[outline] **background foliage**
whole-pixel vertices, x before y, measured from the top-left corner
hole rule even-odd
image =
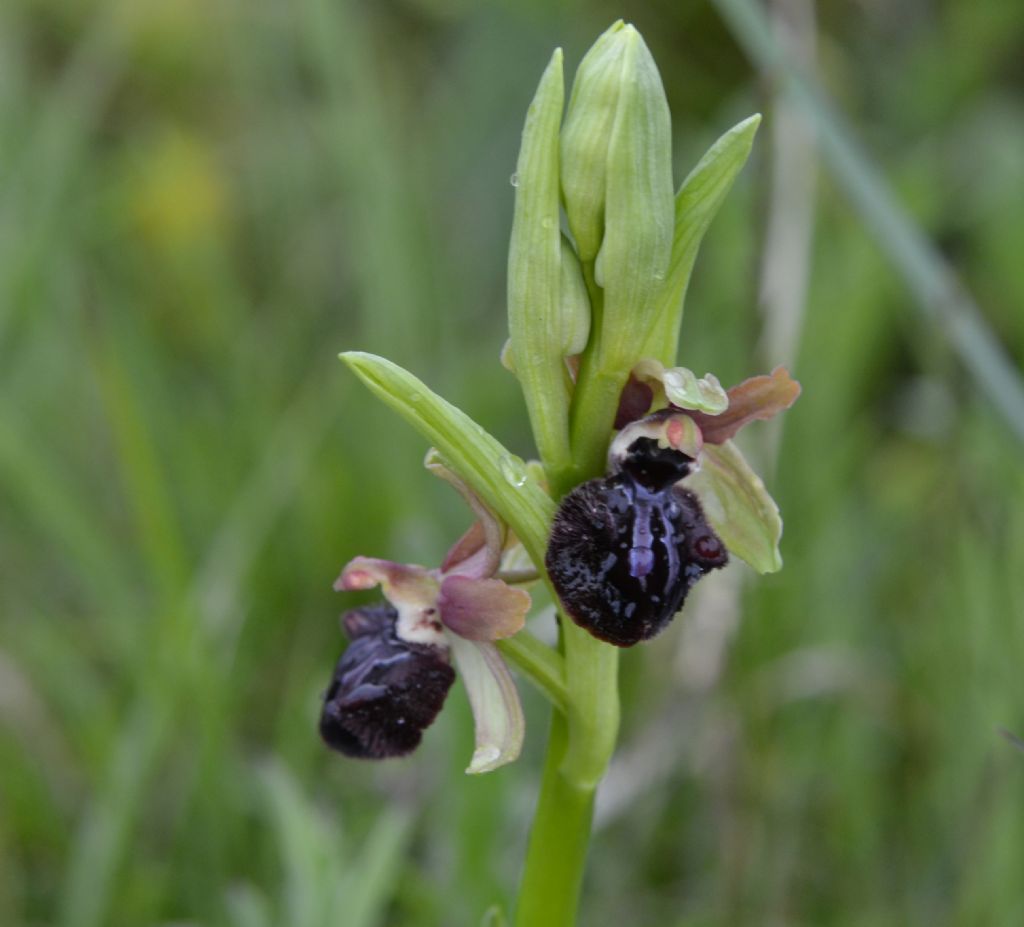
[[[334,356],[348,347],[384,353],[411,369],[525,456],[532,450],[514,380],[499,367],[513,168],[523,113],[552,46],[564,45],[570,65],[617,15],[636,22],[660,63],[673,111],[678,182],[718,133],[756,109],[767,115],[752,161],[710,233],[698,263],[680,350],[684,364],[731,381],[790,362],[805,391],[779,432],[764,426],[750,447],[787,518],[783,573],[753,582],[741,566],[707,580],[669,634],[625,656],[623,748],[603,793],[582,922],[589,925],[1015,925],[1024,921],[1024,757],[997,730],[1024,731],[1024,475],[1020,446],[961,369],[948,338],[915,313],[900,279],[823,168],[815,185],[813,149],[706,2],[603,3],[275,0],[6,0],[0,11],[0,923],[14,925],[468,925],[514,893],[545,731],[545,708],[527,692],[528,752],[517,766],[477,780],[462,777],[473,734],[460,690],[413,760],[370,766],[328,755],[314,734],[319,698],[342,642],[334,617],[347,604],[329,588],[340,566],[357,552],[434,564],[468,517],[456,499],[419,467],[425,447],[363,392]],[[1024,359],[1024,7],[1001,0],[891,2],[822,3],[793,54],[816,57],[818,74],[919,224],[952,262],[1018,366]],[[773,6],[782,22],[803,4]]]

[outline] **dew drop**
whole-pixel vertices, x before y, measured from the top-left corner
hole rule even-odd
[[[499,462],[499,469],[502,475],[508,483],[517,488],[525,485],[527,481],[527,471],[524,463],[520,458],[513,456],[502,456]]]
[[[518,173],[513,173],[510,177],[510,183],[512,187],[518,187],[519,183],[519,177]]]
[[[541,224],[544,229],[550,230],[556,226],[556,220],[551,217],[546,217],[542,219]]]

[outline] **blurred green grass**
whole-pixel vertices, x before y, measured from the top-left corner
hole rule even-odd
[[[318,699],[341,643],[332,577],[357,552],[434,563],[468,516],[419,466],[425,447],[361,391],[334,358],[344,348],[378,351],[409,367],[526,456],[531,448],[514,382],[495,362],[503,339],[504,270],[518,129],[541,67],[556,43],[573,63],[609,20],[624,14],[648,37],[670,93],[680,179],[715,135],[757,108],[768,117],[752,163],[707,237],[688,300],[681,358],[730,382],[785,358],[764,356],[765,332],[778,322],[758,305],[776,105],[708,4],[465,3],[458,0],[248,2],[8,0],[0,17],[0,925],[475,925],[491,903],[512,901],[547,720],[527,691],[528,751],[517,766],[478,780],[461,776],[472,738],[461,692],[412,760],[370,767],[327,755],[314,734]],[[587,886],[583,924],[1019,925],[1024,917],[1024,758],[997,731],[1024,731],[1024,474],[1019,446],[977,392],[944,339],[917,315],[879,248],[824,173],[817,186],[807,304],[791,359],[805,392],[783,427],[749,449],[775,465],[769,484],[787,517],[783,573],[749,583],[740,570],[710,580],[669,634],[625,659],[623,751],[608,783]],[[998,0],[926,5],[821,5],[817,39],[821,77],[924,231],[944,249],[1018,367],[1024,359],[1024,70],[1024,10]]]

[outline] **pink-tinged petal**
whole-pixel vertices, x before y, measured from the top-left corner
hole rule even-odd
[[[622,462],[628,455],[629,448],[639,439],[644,438],[656,441],[660,447],[673,449],[693,459],[697,459],[703,445],[702,432],[689,412],[662,410],[635,422],[630,423],[620,430],[611,443],[608,454],[609,465],[613,471],[617,471]]]
[[[478,537],[471,528],[451,549],[446,556],[440,569],[444,573],[456,572],[473,577],[484,577],[492,575],[498,569],[506,534],[505,527],[464,481],[446,466],[436,449],[430,448],[423,463],[428,470],[454,487],[464,499],[476,515],[482,531],[482,543],[478,543]]]
[[[420,566],[397,563],[375,558],[357,557],[346,566],[333,587],[339,591],[366,590],[379,585],[385,597],[397,611],[396,633],[403,641],[436,645],[444,643],[437,602],[439,591],[439,581],[431,572]]]
[[[475,751],[466,773],[477,774],[491,771],[515,760],[521,751],[525,729],[525,721],[515,684],[507,667],[494,644],[470,641],[453,634],[448,636],[452,655],[458,674],[466,688],[475,722]]]
[[[759,573],[771,573],[781,569],[782,559],[778,547],[782,532],[782,523],[778,508],[759,477],[754,473],[737,447],[731,441],[721,445],[705,445],[699,470],[686,479],[686,487],[697,494],[707,519],[729,552],[744,560]]]
[[[511,587],[496,579],[476,579],[461,575],[449,575],[442,580],[438,602],[441,619],[447,628],[464,638],[475,641],[491,641],[512,636],[522,629],[531,603],[530,596],[525,590]]]
[[[334,585],[335,591],[352,591],[369,589],[380,585],[386,595],[391,591],[413,590],[420,588],[425,581],[433,582],[436,590],[436,583],[425,568],[414,564],[403,564],[381,559],[360,556],[355,558],[346,565]]]
[[[781,366],[775,368],[769,376],[757,376],[744,381],[728,390],[729,406],[721,415],[712,416],[697,412],[690,413],[701,429],[706,443],[720,445],[731,438],[744,426],[754,420],[767,420],[792,406],[801,393],[800,384],[791,378],[787,370]]]
[[[459,567],[459,573],[485,569],[490,565],[492,557],[488,547],[486,533],[481,521],[474,521],[470,527],[452,546],[447,553],[440,569],[443,574]]]

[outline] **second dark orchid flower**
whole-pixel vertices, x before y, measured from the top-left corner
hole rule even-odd
[[[495,578],[508,540],[506,528],[431,451],[425,465],[457,488],[474,510],[478,520],[451,549],[439,569],[358,556],[345,567],[334,587],[341,592],[380,587],[389,605],[350,612],[343,621],[351,642],[336,668],[321,716],[321,732],[328,744],[350,755],[377,758],[406,754],[419,743],[421,733],[435,718],[456,675],[448,664],[453,662],[466,687],[476,724],[476,748],[467,772],[487,772],[517,758],[525,731],[522,711],[513,679],[493,642],[514,635],[522,628],[531,603],[529,593]]]

